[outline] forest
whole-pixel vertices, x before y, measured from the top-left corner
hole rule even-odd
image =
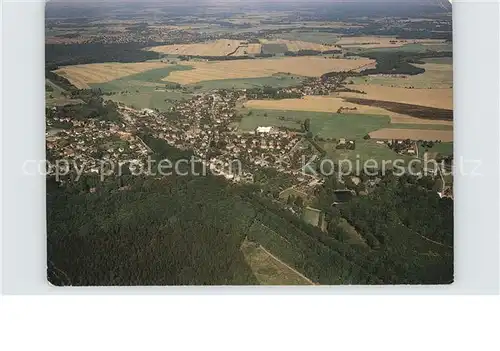
[[[54,285],[186,285],[257,284],[240,251],[244,238],[258,243],[318,284],[437,284],[453,282],[453,201],[438,198],[430,183],[409,177],[384,176],[382,185],[367,196],[359,196],[339,208],[331,206],[331,193],[337,188],[333,177],[318,191],[316,206],[326,213],[327,233],[309,224],[285,208],[281,203],[261,192],[257,185],[235,185],[215,176],[171,176],[159,178],[122,175],[102,182],[96,177],[86,176],[78,182],[67,181],[63,184],[47,180],[48,276]],[[189,152],[175,149],[163,141],[143,135],[145,142],[153,148],[155,157],[174,159],[189,156]],[[345,228],[339,225],[340,220],[347,220],[361,236],[366,244],[350,242]]]
[[[117,44],[86,43],[88,44],[69,44],[65,45],[49,44],[45,44],[45,56],[46,70],[54,70],[61,66],[83,64],[106,62],[120,62],[125,63],[146,61],[159,58],[159,54],[151,51],[141,50],[148,46],[147,44],[131,43]],[[155,43],[147,43],[152,46]]]

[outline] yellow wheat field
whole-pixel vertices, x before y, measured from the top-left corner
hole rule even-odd
[[[388,101],[436,108],[453,110],[453,88],[429,89],[413,89],[376,85],[359,85],[355,84],[353,85],[349,85],[349,88],[365,92],[367,94],[351,93],[341,93],[340,96],[345,97],[353,97],[374,100]]]
[[[230,56],[243,56],[260,54],[261,50],[261,44],[252,43],[250,44],[243,44],[237,49],[235,53]]]
[[[294,40],[276,39],[270,40],[262,39],[259,41],[263,44],[286,44],[288,51],[296,52],[300,50],[308,50],[323,51],[332,50],[331,46],[315,43],[303,41]]]
[[[89,88],[89,84],[98,83],[103,83],[134,74],[158,68],[169,66],[170,65],[162,62],[140,62],[136,63],[105,63],[87,64],[61,67],[54,72],[66,78],[79,89],[85,89]]]
[[[439,140],[443,142],[449,142],[453,141],[453,131],[449,130],[430,130],[408,129],[400,129],[385,128],[369,133],[369,134],[372,139],[402,139],[419,140],[434,141]]]
[[[326,73],[336,71],[350,71],[366,65],[371,64],[374,60],[366,59],[326,59],[322,57],[289,57],[277,59],[257,59],[211,62],[187,62],[182,64],[190,65],[194,69],[187,71],[175,71],[163,80],[187,85],[188,84],[197,83],[202,81],[228,79],[251,78],[267,77],[277,73],[286,73],[303,76],[314,77],[318,77]]]
[[[203,43],[184,44],[180,44],[157,46],[149,48],[148,50],[158,52],[164,54],[191,55],[192,56],[226,56],[236,51],[243,42],[236,40],[221,39],[216,41]]]
[[[427,119],[417,118],[402,114],[392,112],[382,108],[365,105],[361,105],[344,101],[341,97],[325,96],[307,96],[301,99],[265,100],[251,100],[245,103],[246,108],[281,110],[302,111],[323,112],[336,113],[340,108],[344,109],[343,113],[351,113],[373,115],[384,115],[390,117],[391,123],[406,124],[421,124],[444,125],[453,125],[453,121],[447,121]]]

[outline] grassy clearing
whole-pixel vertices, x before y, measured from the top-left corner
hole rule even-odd
[[[338,224],[338,227],[342,228],[348,236],[347,242],[352,245],[360,245],[366,247],[368,247],[363,237],[358,233],[356,229],[343,218],[341,218]]]
[[[311,285],[311,283],[284,263],[279,261],[267,252],[258,244],[245,240],[242,245],[241,248],[246,261],[260,284],[265,285]]]

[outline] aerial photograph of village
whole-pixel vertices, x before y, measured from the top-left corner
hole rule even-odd
[[[45,16],[45,36],[47,279],[54,286],[396,285],[449,284],[454,282],[453,221],[453,57],[452,6],[448,0],[405,1],[387,0],[239,0],[74,1],[48,1]]]

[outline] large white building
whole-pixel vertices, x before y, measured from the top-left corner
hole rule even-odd
[[[264,133],[266,134],[271,133],[272,129],[272,127],[268,126],[270,127],[264,127],[260,126],[256,128],[256,132],[259,133]]]

